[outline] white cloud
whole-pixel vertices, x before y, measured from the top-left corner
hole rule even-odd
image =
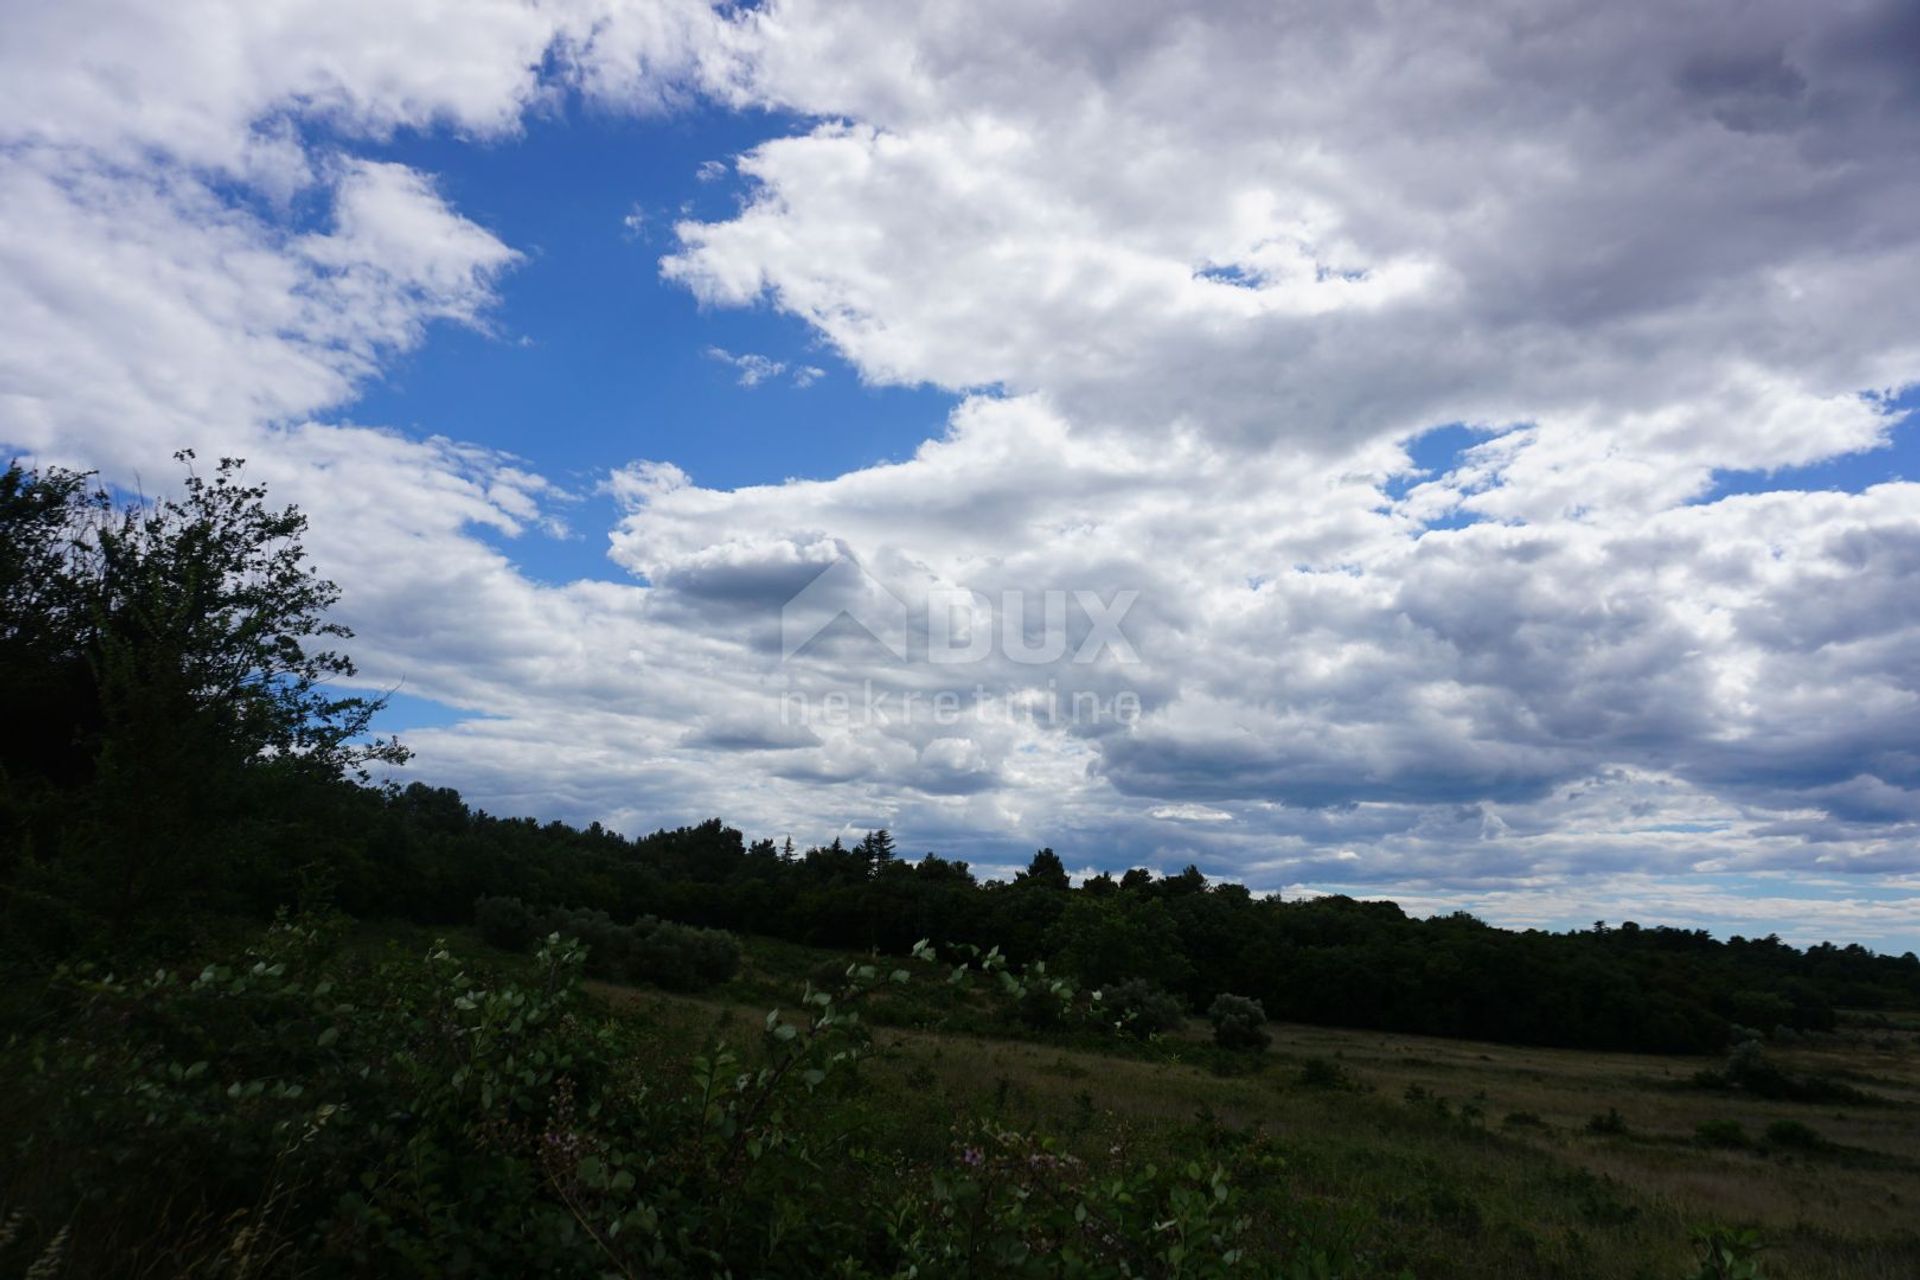
[[[482,324],[494,277],[517,258],[491,235],[449,210],[420,175],[395,165],[342,162],[331,181],[332,220],[329,229],[295,236],[221,201],[207,185],[174,170],[129,170],[41,148],[21,148],[0,155],[0,301],[7,329],[0,370],[8,439],[37,452],[71,451],[114,464],[151,463],[183,444],[225,449],[261,424],[290,419],[344,402],[389,353],[416,345],[430,320]]]
[[[1490,10],[1427,4],[1379,12],[1229,5],[1193,10],[999,4],[953,24],[925,6],[797,3],[748,14],[739,90],[759,101],[828,118],[810,134],[769,141],[738,161],[758,195],[737,217],[684,224],[667,272],[715,304],[764,298],[813,322],[870,380],[1042,392],[1083,431],[1157,432],[1188,422],[1222,446],[1262,451],[1277,439],[1333,451],[1451,421],[1537,424],[1512,466],[1539,476],[1543,502],[1660,505],[1701,484],[1712,466],[1769,467],[1872,445],[1886,425],[1856,394],[1913,379],[1920,364],[1910,218],[1920,180],[1875,162],[1920,140],[1907,84],[1885,52],[1894,10],[1814,11],[1797,4],[1710,6],[1647,23],[1642,6]],[[1758,129],[1753,94],[1778,96],[1780,110]]]
[[[1233,815],[1229,812],[1203,805],[1182,803],[1157,806],[1148,812],[1149,817],[1166,821],[1212,823],[1233,821]]]
[[[738,384],[744,387],[752,388],[783,373],[787,367],[785,363],[757,353],[736,354],[719,347],[708,347],[707,352],[708,357],[731,366],[736,372]]]
[[[806,840],[865,823],[996,866],[1012,847],[1051,842],[1076,864],[1200,865],[1265,887],[1357,885],[1518,921],[1628,915],[1913,939],[1920,854],[1920,485],[1694,504],[1716,468],[1779,468],[1875,446],[1894,422],[1877,393],[1920,377],[1920,173],[1885,161],[1920,144],[1914,29],[1893,5],[1362,7],[983,5],[958,20],[938,6],[787,1],[720,14],[699,3],[112,4],[28,2],[0,60],[0,436],[41,456],[157,478],[178,445],[249,454],[277,493],[309,509],[322,566],[342,580],[367,675],[487,716],[411,736],[425,768],[495,808],[607,820],[632,830],[713,815]],[[749,197],[732,216],[681,223],[664,275],[715,307],[765,302],[805,320],[867,383],[931,383],[968,392],[944,435],[899,461],[827,479],[714,491],[666,461],[608,469],[622,516],[611,550],[636,583],[535,584],[476,534],[553,528],[564,494],[519,458],[345,423],[317,424],[441,320],[489,332],[496,283],[518,254],[447,203],[428,174],[354,157],[355,140],[419,126],[496,138],[569,91],[628,111],[668,111],[698,96],[818,121],[732,159]],[[1124,626],[1141,663],[891,664],[847,636],[780,663],[779,603],[842,555],[915,607],[948,591],[1141,593]],[[1485,429],[1456,462],[1416,477],[1405,444],[1451,421]],[[815,382],[821,368],[713,347],[744,385]],[[1139,723],[1059,723],[1050,704],[1137,693]],[[862,723],[795,723],[790,700],[889,697]],[[1801,896],[1726,897],[1766,876],[1809,885]],[[979,684],[986,698],[956,724],[935,709]]]
[[[757,353],[735,353],[717,346],[710,346],[706,352],[708,357],[730,366],[735,370],[738,385],[752,389],[786,374],[794,387],[804,389],[812,385],[826,374],[824,369],[810,365],[794,365]]]

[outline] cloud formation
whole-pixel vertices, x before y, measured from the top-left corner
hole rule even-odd
[[[1200,864],[1270,890],[1357,886],[1523,922],[1635,914],[1753,931],[1920,939],[1920,485],[1712,498],[1715,472],[1789,467],[1883,446],[1920,371],[1920,169],[1920,29],[1901,3],[1396,6],[774,3],[724,12],[677,0],[167,7],[29,2],[0,62],[0,438],[39,457],[152,477],[179,444],[242,454],[311,512],[322,565],[342,581],[368,675],[477,714],[412,738],[425,768],[492,807],[647,826],[721,813],[759,833],[810,839],[876,824],[991,867],[1023,844],[1052,843],[1076,866]],[[557,528],[570,495],[519,458],[343,421],[359,388],[443,322],[488,331],[502,274],[533,266],[445,200],[431,175],[355,156],[356,140],[421,129],[497,141],[566,94],[642,114],[703,102],[800,118],[802,127],[729,158],[748,195],[730,214],[678,225],[661,277],[711,307],[769,306],[800,319],[868,384],[938,385],[965,396],[944,433],[902,460],[830,478],[714,491],[665,460],[605,459],[621,517],[609,549],[632,583],[530,581],[484,538]],[[1123,624],[1139,662],[1071,660],[1094,621],[1067,608],[1062,655],[1028,663],[1001,642],[974,664],[901,663],[849,632],[782,661],[780,605],[841,559],[927,618],[1036,640],[1048,597],[1138,595]],[[821,370],[711,345],[746,387]],[[1470,445],[1423,470],[1412,451],[1450,423],[1470,427]]]
[[[759,353],[735,353],[718,346],[709,346],[706,351],[708,357],[735,369],[738,385],[751,389],[788,373],[794,387],[803,389],[811,385],[825,374],[824,370],[812,365],[798,365],[790,367],[788,363]]]

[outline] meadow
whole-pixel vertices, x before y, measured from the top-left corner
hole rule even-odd
[[[955,1115],[987,1113],[1022,1131],[1049,1133],[1088,1158],[1120,1149],[1141,1160],[1257,1145],[1266,1152],[1252,1196],[1281,1204],[1318,1246],[1422,1277],[1507,1276],[1677,1277],[1704,1274],[1695,1233],[1719,1228],[1757,1234],[1759,1275],[1905,1280],[1920,1273],[1920,1031],[1880,1018],[1847,1018],[1839,1032],[1767,1051],[1787,1071],[1852,1084],[1871,1102],[1840,1106],[1768,1099],[1692,1086],[1696,1073],[1717,1069],[1722,1058],[1558,1050],[1274,1023],[1271,1048],[1252,1059],[1215,1050],[1201,1021],[1145,1047],[1110,1041],[1078,1044],[993,1030],[979,1001],[933,987],[875,1001],[873,1051],[860,1063],[862,1110],[881,1118],[872,1138],[911,1153],[937,1153],[950,1144]],[[644,1027],[661,1071],[714,1038],[746,1044],[762,1018],[811,975],[828,974],[860,958],[750,938],[740,975],[703,998],[591,983],[610,1007]]]

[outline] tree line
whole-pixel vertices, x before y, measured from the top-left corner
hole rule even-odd
[[[832,948],[906,954],[917,939],[992,941],[1019,963],[1041,960],[1093,987],[1136,981],[1154,984],[1199,1011],[1222,991],[1255,997],[1275,1019],[1568,1047],[1700,1051],[1722,1048],[1742,1029],[1831,1030],[1839,1009],[1894,1009],[1920,1005],[1920,958],[1883,956],[1859,945],[1794,948],[1776,937],[1716,939],[1704,931],[1622,923],[1565,932],[1505,930],[1463,913],[1420,919],[1390,902],[1335,896],[1285,901],[1207,878],[1195,867],[1160,877],[1138,869],[1072,884],[1059,856],[1044,848],[1011,880],[977,880],[967,864],[939,857],[901,858],[887,831],[798,851],[765,839],[754,841],[718,820],[629,839],[604,828],[492,816],[466,806],[455,791],[417,784],[384,792],[360,790],[353,797],[366,838],[336,870],[339,898],[351,911],[376,912],[402,904],[416,920],[464,922],[478,897],[508,893],[550,907],[590,905],[621,921],[647,916]]]
[[[190,472],[181,498],[119,507],[85,475],[10,467],[0,484],[0,887],[6,961],[37,966],[80,952],[181,953],[229,919],[261,917],[288,903],[328,903],[360,916],[467,925],[486,909],[496,930],[569,919],[574,935],[594,930],[633,972],[728,973],[726,945],[669,925],[758,934],[824,947],[906,954],[917,940],[993,943],[1020,963],[1043,960],[1087,985],[1148,984],[1199,1012],[1225,991],[1252,998],[1278,1019],[1571,1047],[1690,1051],[1722,1047],[1741,1029],[1829,1030],[1839,1011],[1920,1005],[1920,959],[1828,944],[1799,950],[1774,938],[1716,940],[1703,931],[1626,924],[1563,932],[1501,930],[1463,913],[1419,920],[1390,902],[1331,897],[1285,902],[1200,873],[1097,875],[1076,886],[1050,848],[1010,880],[979,880],[961,860],[901,857],[889,832],[804,849],[746,836],[718,820],[632,838],[603,828],[487,815],[445,787],[368,785],[369,766],[405,760],[402,746],[369,734],[379,701],[331,691],[354,667],[334,646],[351,636],[326,616],[339,592],[305,563],[300,513],[271,507],[231,459],[206,476]]]

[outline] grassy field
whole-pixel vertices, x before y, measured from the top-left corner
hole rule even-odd
[[[1249,1059],[1215,1051],[1198,1024],[1151,1047],[996,1035],[981,1001],[933,982],[916,985],[871,1010],[875,1039],[846,1110],[851,1139],[899,1150],[902,1160],[938,1161],[953,1145],[955,1116],[982,1112],[1015,1129],[1052,1135],[1078,1154],[1169,1160],[1235,1149],[1259,1173],[1249,1195],[1290,1204],[1288,1215],[1313,1241],[1339,1248],[1387,1274],[1405,1267],[1417,1276],[1679,1277],[1700,1274],[1690,1235],[1708,1224],[1758,1227],[1765,1276],[1905,1280],[1920,1274],[1920,1036],[1905,1028],[1857,1030],[1768,1054],[1789,1071],[1850,1083],[1867,1100],[1841,1105],[1775,1101],[1691,1087],[1692,1077],[1719,1060],[1573,1052],[1276,1024],[1270,1051]],[[663,1073],[716,1037],[749,1047],[768,1008],[794,1005],[799,982],[842,969],[848,958],[754,939],[740,977],[701,999],[600,984],[599,994],[647,1028]]]
[[[1274,1243],[1291,1249],[1304,1243],[1364,1261],[1370,1272],[1435,1277],[1612,1277],[1653,1280],[1701,1275],[1692,1235],[1705,1226],[1755,1227],[1764,1241],[1761,1275],[1792,1280],[1913,1280],[1920,1263],[1920,1019],[1851,1019],[1841,1033],[1766,1052],[1786,1072],[1849,1086],[1861,1099],[1843,1104],[1779,1101],[1694,1086],[1695,1073],[1720,1068],[1724,1059],[1569,1051],[1272,1023],[1272,1048],[1254,1056],[1216,1050],[1201,1020],[1150,1045],[1088,1035],[1024,1033],[983,992],[952,989],[934,976],[883,993],[867,1010],[874,1042],[841,1106],[850,1141],[898,1152],[902,1161],[934,1164],[951,1156],[959,1116],[984,1114],[1012,1129],[1054,1137],[1075,1154],[1168,1162],[1239,1153],[1238,1166],[1260,1171],[1243,1189],[1258,1203],[1283,1203],[1301,1238]],[[594,982],[589,988],[645,1031],[649,1070],[670,1078],[717,1038],[751,1054],[769,1008],[795,1009],[804,982],[829,983],[860,957],[748,937],[741,973],[724,986],[695,997]],[[520,964],[459,931],[448,941],[493,963]],[[368,938],[413,945],[413,929]]]

